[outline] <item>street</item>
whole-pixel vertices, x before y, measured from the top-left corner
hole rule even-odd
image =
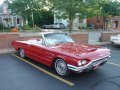
[[[109,62],[108,62],[103,66],[98,69],[99,70],[84,73],[78,74],[73,74],[68,77],[62,77],[58,76],[53,68],[50,68],[28,58],[23,59],[19,58],[16,54],[4,54],[0,55],[0,90],[120,90],[120,46],[114,46],[109,45],[105,46],[102,46],[111,49],[111,58],[109,58]]]

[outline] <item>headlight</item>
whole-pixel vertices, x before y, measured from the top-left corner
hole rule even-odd
[[[87,63],[87,60],[83,60],[81,61],[82,65],[83,65]]]
[[[81,60],[78,62],[78,66],[81,66],[86,64],[87,62],[87,60]]]
[[[78,63],[78,66],[82,66],[82,62],[80,60]]]

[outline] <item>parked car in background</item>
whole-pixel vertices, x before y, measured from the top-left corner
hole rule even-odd
[[[108,57],[110,56],[110,50],[106,48],[104,48],[97,46],[93,46],[81,43],[76,42],[66,33],[59,32],[61,33],[55,32],[51,32],[47,33],[43,33],[42,36],[42,37],[39,41],[38,39],[22,41],[18,40],[19,41],[14,41],[12,42],[12,46],[19,52],[19,56],[22,58],[25,58],[25,56],[32,58],[32,59],[44,64],[50,67],[54,67],[57,73],[62,76],[66,76],[70,74],[71,71],[78,72],[76,73],[86,72],[97,69],[108,61]]]
[[[94,29],[94,24],[88,24],[87,28],[88,27],[90,29]]]
[[[54,23],[53,26],[54,29],[65,29],[66,28],[64,24],[62,23]]]
[[[44,25],[40,28],[43,29],[53,29],[53,25]]]
[[[111,36],[110,39],[111,43],[116,45],[120,45],[120,34],[119,34],[115,36]]]
[[[65,29],[66,28],[64,24],[62,23],[53,23],[55,24],[48,25],[44,25],[40,28],[43,29]]]

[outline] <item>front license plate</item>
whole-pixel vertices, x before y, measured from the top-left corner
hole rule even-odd
[[[98,69],[99,67],[99,65],[95,66],[94,65],[94,70]]]

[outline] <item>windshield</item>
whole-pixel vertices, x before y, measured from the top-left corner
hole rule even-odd
[[[70,36],[68,34],[64,33],[48,33],[50,34],[46,34],[44,35],[47,45],[54,45],[62,43],[73,42],[74,42]]]

